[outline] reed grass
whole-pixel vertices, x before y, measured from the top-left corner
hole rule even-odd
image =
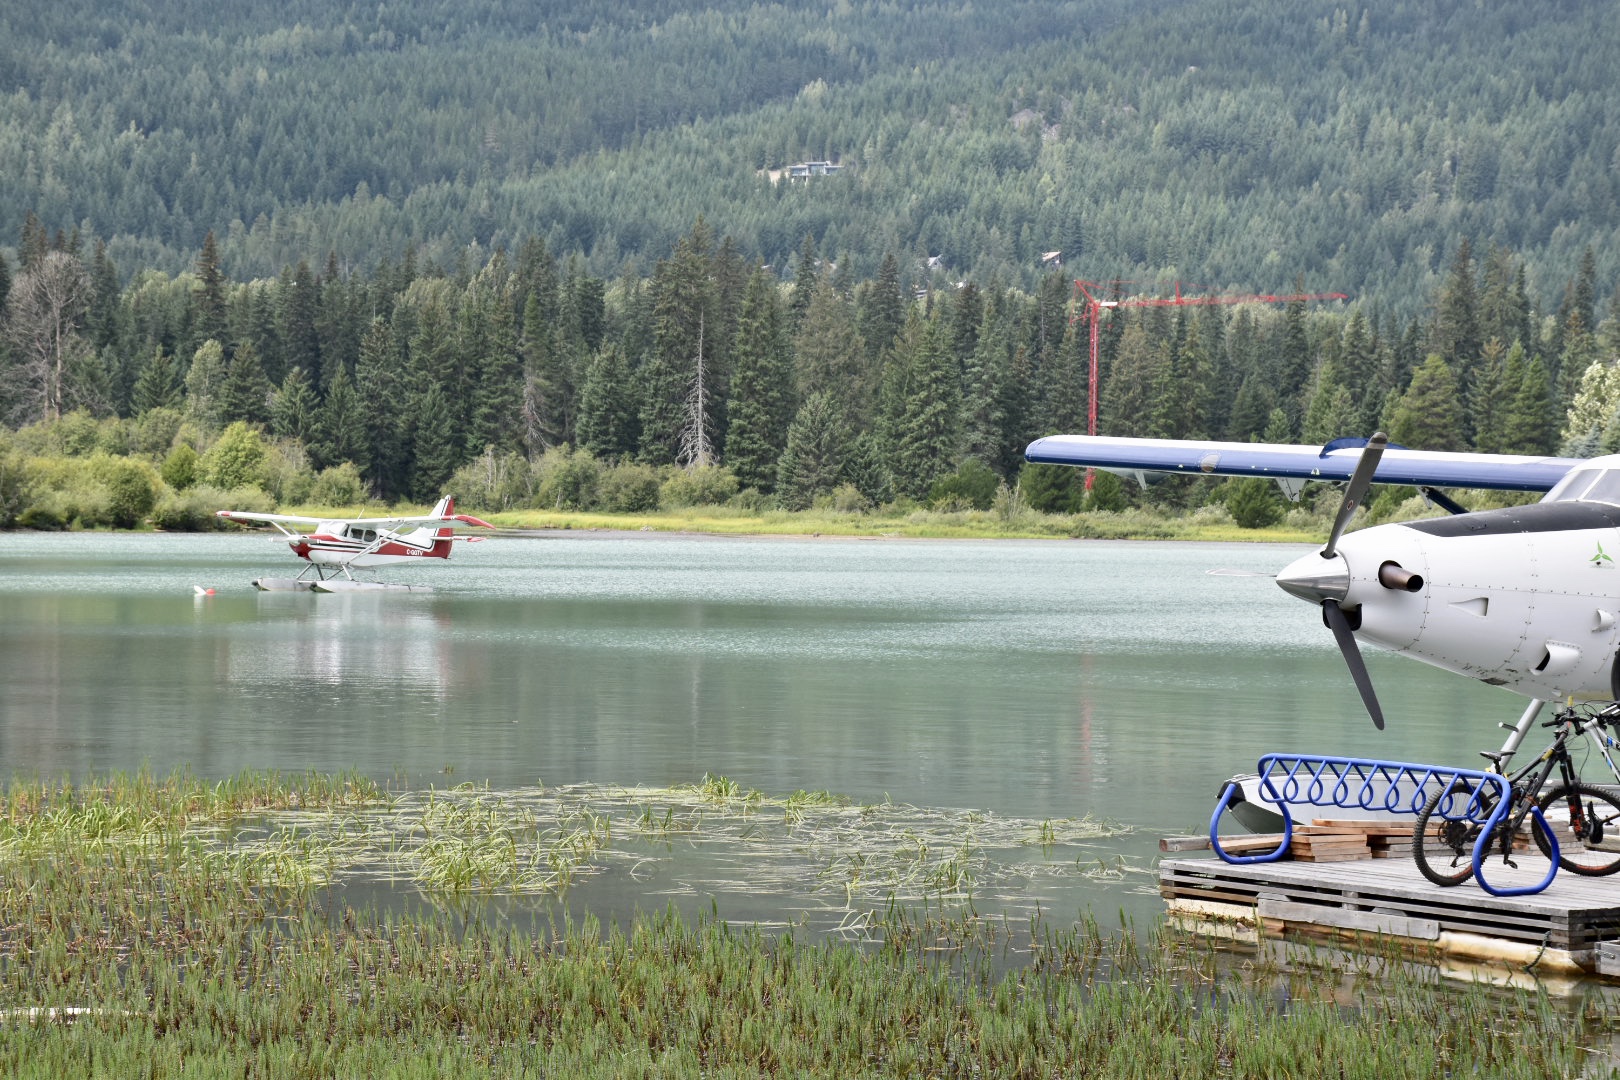
[[[185,779],[136,778],[77,786],[21,784],[5,792],[5,829],[32,838],[0,857],[0,1076],[284,1077],[367,1076],[1220,1077],[1378,1077],[1603,1075],[1604,1062],[1581,1050],[1613,1029],[1612,1009],[1557,1009],[1544,997],[1479,988],[1439,989],[1393,965],[1353,976],[1307,972],[1280,991],[1273,970],[1221,962],[1211,948],[1158,932],[1140,942],[1129,926],[1107,932],[1090,915],[1071,926],[980,915],[946,895],[957,880],[922,902],[846,913],[851,942],[790,932],[776,935],[663,912],[609,926],[559,913],[548,929],[455,910],[349,908],[319,885],[356,868],[457,867],[510,884],[604,857],[620,810],[667,805],[732,839],[761,825],[852,845],[864,875],[905,871],[944,877],[987,864],[977,844],[1022,845],[1042,824],[802,798],[803,820],[786,821],[788,802],[720,783],[689,788],[499,792],[469,788],[385,797],[357,784],[258,779],[226,790]],[[859,839],[859,822],[884,834],[883,844]],[[493,869],[483,869],[480,836],[489,834]],[[31,832],[30,814],[55,823]]]

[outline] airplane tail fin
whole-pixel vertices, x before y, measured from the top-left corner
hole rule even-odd
[[[436,540],[428,554],[433,557],[448,559],[452,546],[453,528],[448,525],[441,525],[434,534]],[[439,517],[451,517],[454,512],[454,496],[446,495],[433,507],[432,514]]]

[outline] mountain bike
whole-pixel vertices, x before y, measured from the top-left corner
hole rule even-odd
[[[1515,841],[1526,828],[1541,853],[1550,857],[1554,849],[1550,837],[1557,836],[1558,867],[1583,876],[1604,876],[1620,871],[1620,796],[1609,790],[1581,782],[1569,751],[1569,742],[1593,728],[1620,727],[1620,701],[1603,706],[1568,706],[1541,726],[1557,729],[1552,742],[1530,763],[1509,775],[1504,766],[1511,753],[1481,751],[1492,764],[1490,771],[1506,776],[1511,789],[1511,808],[1494,830],[1485,851],[1499,853],[1508,866],[1517,866],[1512,857]],[[1418,868],[1429,881],[1442,886],[1456,885],[1473,875],[1472,856],[1482,828],[1500,796],[1495,785],[1476,785],[1465,779],[1454,778],[1427,801],[1415,819],[1413,852]],[[1559,771],[1556,786],[1546,789],[1555,767]]]

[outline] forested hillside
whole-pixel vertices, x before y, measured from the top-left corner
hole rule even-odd
[[[179,0],[62,0],[0,10],[0,236],[13,243],[30,209],[47,226],[104,238],[119,268],[186,269],[212,229],[225,273],[249,279],[336,251],[346,270],[416,251],[445,265],[470,243],[485,253],[535,236],[605,280],[668,256],[700,213],[750,255],[785,272],[806,234],[859,277],[874,276],[886,251],[911,266],[937,256],[942,280],[997,278],[1033,291],[1042,253],[1059,250],[1078,277],[1200,283],[1276,292],[1299,275],[1314,289],[1345,291],[1407,316],[1434,287],[1461,237],[1517,251],[1535,293],[1556,293],[1587,246],[1605,283],[1620,273],[1620,121],[1613,112],[1620,44],[1604,5],[1546,0],[1509,5],[1420,0],[1357,6],[1335,1],[1194,0],[1143,6],[1108,0],[1018,0],[976,7],[933,0],[773,4],[736,0],[643,0],[621,4],[495,0],[238,5]],[[841,162],[840,175],[775,186],[759,172],[808,159]]]
[[[1083,497],[1075,470],[1020,467],[1029,439],[1085,427],[1090,378],[1073,279],[1137,278],[1137,296],[1188,277],[1187,292],[1349,292],[1348,302],[1118,308],[1104,317],[1098,394],[1105,433],[1318,442],[1383,426],[1405,446],[1533,453],[1620,450],[1620,321],[1615,304],[1620,127],[1604,110],[1620,43],[1585,5],[1335,7],[1194,1],[1144,13],[1105,3],[1014,3],[988,10],[921,2],[786,8],[739,4],[552,5],[542,18],[512,2],[221,10],[177,0],[97,6],[74,1],[1,16],[0,226],[16,239],[0,265],[0,525],[206,524],[214,507],[431,499],[449,487],[481,509],[534,506],[632,511],[679,504],[1024,507],[1046,512],[1215,500],[1244,522],[1277,515],[1267,486],[1167,485],[1145,495],[1105,482]],[[767,173],[810,159],[842,166],[829,175],[773,180]]]

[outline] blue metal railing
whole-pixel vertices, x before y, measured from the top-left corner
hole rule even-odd
[[[1499,897],[1533,894],[1544,890],[1557,874],[1559,853],[1557,840],[1537,806],[1530,811],[1551,844],[1550,865],[1545,878],[1531,887],[1496,887],[1485,878],[1482,867],[1498,824],[1512,809],[1511,786],[1504,775],[1478,770],[1358,758],[1273,753],[1258,760],[1260,798],[1279,807],[1284,824],[1282,841],[1275,850],[1257,855],[1234,855],[1223,850],[1217,830],[1239,787],[1228,782],[1210,820],[1210,842],[1217,856],[1230,863],[1263,863],[1282,859],[1289,851],[1294,826],[1289,804],[1416,815],[1435,792],[1446,791],[1434,812],[1446,820],[1465,820],[1481,827],[1473,850],[1471,867],[1474,878],[1486,892]],[[1481,796],[1488,786],[1497,792],[1488,809],[1482,804]],[[1451,790],[1460,781],[1467,783],[1467,799],[1462,790]]]

